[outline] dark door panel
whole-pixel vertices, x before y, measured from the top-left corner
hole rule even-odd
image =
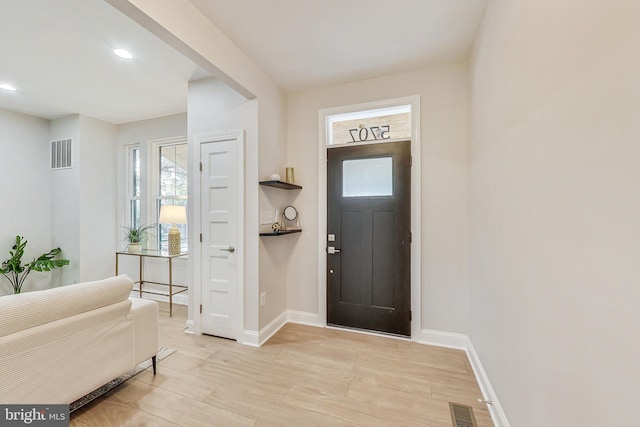
[[[328,233],[335,235],[335,241],[326,243],[340,251],[327,254],[327,318],[329,324],[410,336],[410,142],[394,142],[381,144],[336,148],[328,150]],[[366,167],[358,166],[356,174],[350,175],[350,179],[362,179],[365,187],[372,181],[382,188],[380,195],[369,189],[363,190],[364,196],[354,192],[352,182],[344,184],[344,162],[378,158],[380,164],[366,163]],[[385,167],[391,163],[392,186],[385,188],[371,169]]]

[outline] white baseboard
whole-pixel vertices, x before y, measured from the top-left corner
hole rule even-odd
[[[245,330],[242,333],[242,335],[238,341],[240,343],[244,345],[255,347],[260,347],[259,333],[255,331]]]
[[[266,342],[281,328],[287,323],[287,313],[288,312],[284,311],[267,325],[259,331],[259,340],[260,346]]]
[[[500,427],[509,427],[510,425],[507,418],[484,369],[470,339],[467,336],[468,346],[465,350],[467,354],[473,369],[475,375],[478,380],[480,388],[486,401],[492,401],[492,405],[488,405],[488,408],[495,426]]]
[[[420,336],[416,341],[425,344],[455,349],[466,350],[470,342],[468,336],[461,334],[422,329]]]
[[[484,400],[493,403],[487,405],[493,421],[496,427],[509,427],[510,425],[503,410],[486,373],[483,368],[478,355],[475,350],[469,337],[463,334],[452,333],[423,329],[419,338],[417,341],[424,344],[457,349],[465,351],[468,357],[475,375],[478,381]]]
[[[287,313],[287,321],[293,323],[300,324],[317,327],[322,327],[326,326],[320,321],[318,314],[300,311],[288,310]]]
[[[258,332],[254,331],[244,330],[242,336],[242,344],[256,347],[260,347],[262,345],[281,328],[287,323],[287,312],[284,311],[267,325]]]
[[[196,326],[193,320],[187,320],[185,324],[184,332],[185,334],[194,335],[196,334],[195,327]]]
[[[258,332],[254,331],[246,330],[243,331],[241,339],[238,341],[243,344],[256,347],[260,347],[262,345],[287,323],[294,323],[307,325],[317,327],[324,327],[324,325],[320,323],[317,314],[298,311],[288,310],[283,312]]]

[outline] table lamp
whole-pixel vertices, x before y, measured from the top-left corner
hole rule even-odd
[[[173,224],[168,233],[169,253],[171,255],[175,255],[181,253],[181,238],[179,229],[176,226],[176,224],[186,224],[187,222],[186,210],[185,206],[169,205],[162,205],[160,209],[159,223],[164,224]]]

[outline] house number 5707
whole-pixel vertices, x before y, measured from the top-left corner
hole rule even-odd
[[[351,129],[349,131],[352,141],[350,142],[360,142],[372,140],[390,139],[390,126],[379,126],[366,127],[362,127]]]

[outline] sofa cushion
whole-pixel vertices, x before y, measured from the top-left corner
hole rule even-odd
[[[128,299],[130,293],[133,287],[133,282],[126,274],[106,279],[70,285],[44,290],[4,296],[0,297],[0,337],[8,335],[24,329],[30,328],[109,305]]]

